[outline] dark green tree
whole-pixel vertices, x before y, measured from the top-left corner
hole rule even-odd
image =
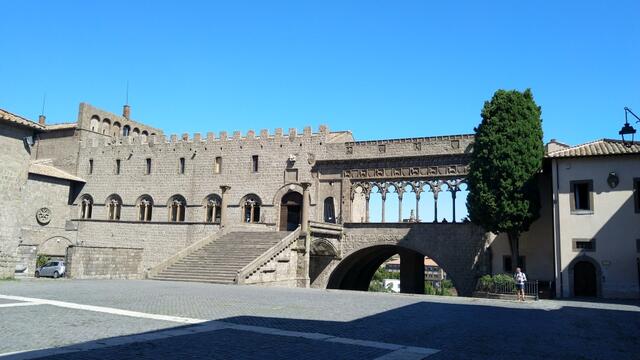
[[[544,155],[543,135],[541,124],[541,109],[535,102],[531,91],[527,88],[524,92],[497,90],[491,100],[485,103],[481,113],[482,122],[475,130],[475,140],[468,179],[469,194],[467,200],[469,217],[472,222],[496,234],[507,233],[511,249],[512,268],[519,266],[519,241],[521,233],[527,231],[532,223],[539,217],[540,207],[540,197],[536,178],[541,169]]]

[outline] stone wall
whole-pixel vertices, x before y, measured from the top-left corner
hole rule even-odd
[[[185,220],[195,222],[204,221],[203,205],[206,197],[212,194],[221,195],[220,185],[230,185],[231,189],[226,194],[229,206],[226,219],[232,223],[242,222],[242,199],[249,194],[256,194],[262,203],[261,222],[278,225],[280,218],[279,213],[280,197],[290,189],[298,192],[299,182],[312,182],[310,218],[315,218],[317,184],[312,174],[312,168],[316,158],[324,151],[327,138],[326,129],[314,135],[308,127],[301,135],[293,128],[286,136],[279,130],[270,135],[264,130],[259,137],[251,131],[242,138],[238,132],[229,139],[224,132],[216,137],[212,134],[203,139],[196,136],[192,139],[178,141],[174,138],[168,141],[163,137],[151,137],[147,143],[140,139],[125,139],[109,146],[97,141],[81,145],[78,175],[88,181],[81,195],[88,194],[94,199],[94,219],[106,219],[105,200],[112,194],[120,195],[125,205],[122,215],[123,220],[135,220],[135,203],[141,195],[148,194],[154,201],[153,221],[166,221],[168,217],[167,205],[172,196],[178,194],[186,199],[187,207]],[[222,157],[221,173],[214,173],[215,157]],[[258,156],[258,171],[254,172],[252,168],[252,156]],[[179,162],[182,157],[185,162],[184,174],[179,173]],[[151,159],[151,174],[146,174],[146,158]],[[116,160],[120,160],[121,168],[120,174],[115,173]],[[89,160],[93,160],[93,172],[89,174]]]
[[[79,133],[73,128],[44,132],[38,135],[38,139],[33,154],[33,158],[37,160],[48,159],[52,159],[52,165],[71,174],[75,174],[78,160],[79,144]]]
[[[0,165],[0,204],[0,225],[2,229],[0,233],[0,278],[12,277],[15,271],[17,246],[19,242],[21,218],[21,210],[23,206],[30,158],[30,149],[26,146],[22,138],[33,135],[33,130],[21,127],[8,125],[4,122],[0,122]]]
[[[83,221],[76,221],[78,230],[77,239],[77,244],[84,246],[113,247],[131,247],[144,249],[142,255],[142,266],[141,271],[146,271],[175,254],[184,248],[205,237],[213,235],[219,231],[219,226],[214,224],[164,223],[150,223],[122,221],[90,220]]]
[[[142,268],[143,248],[107,247],[79,246],[71,246],[67,249],[66,262],[66,276],[75,279],[140,279],[142,276]]]

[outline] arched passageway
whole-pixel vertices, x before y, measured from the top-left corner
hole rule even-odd
[[[397,253],[400,258],[400,292],[404,293],[425,294],[425,267],[424,263],[425,255],[417,251],[399,246],[389,245],[379,245],[365,248],[355,252],[340,262],[340,263],[331,274],[328,281],[327,288],[332,289],[337,289],[367,291],[371,281],[375,273],[384,262]]]

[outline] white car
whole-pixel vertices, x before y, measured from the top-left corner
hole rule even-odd
[[[36,278],[43,276],[47,276],[57,278],[64,275],[65,271],[65,266],[64,261],[51,261],[36,269],[35,274]]]

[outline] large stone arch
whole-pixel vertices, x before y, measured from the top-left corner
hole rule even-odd
[[[273,199],[272,200],[272,206],[277,206],[280,204],[282,197],[288,193],[289,192],[298,192],[299,194],[303,194],[303,189],[301,185],[297,183],[288,183],[279,188],[274,195]]]
[[[38,246],[37,253],[38,255],[57,256],[62,257],[66,256],[66,249],[73,243],[68,238],[61,236],[55,236],[45,240]]]
[[[488,271],[489,262],[486,254],[490,236],[482,229],[470,223],[436,223],[424,223],[412,224],[408,223],[358,224],[345,224],[344,235],[342,239],[342,259],[335,259],[319,272],[315,287],[340,287],[340,279],[355,276],[361,280],[354,280],[349,284],[356,284],[361,289],[364,282],[363,278],[373,274],[378,266],[389,257],[401,251],[429,256],[443,268],[456,287],[460,295],[470,296],[475,288],[477,278]],[[354,270],[361,275],[345,275]]]

